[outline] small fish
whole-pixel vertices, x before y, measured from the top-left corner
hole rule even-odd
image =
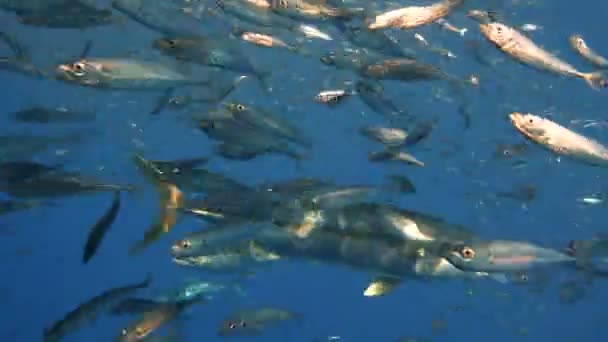
[[[496,22],[479,23],[480,30],[484,37],[495,45],[500,50],[522,63],[533,67],[542,70],[565,76],[583,79],[592,88],[597,89],[605,87],[608,83],[601,72],[594,72],[586,73],[578,71],[575,67],[567,63],[540,47],[530,39],[515,29],[504,24]]]
[[[579,134],[568,129],[548,119],[531,114],[526,114],[515,112],[509,115],[512,124],[523,136],[559,155],[566,156],[579,161],[598,166],[608,166],[608,147],[592,139]]]
[[[411,29],[432,23],[447,16],[451,11],[462,4],[465,0],[445,0],[426,6],[410,6],[386,12],[378,15],[372,20],[367,20],[369,30],[375,30],[390,27],[404,29]]]
[[[572,48],[593,65],[598,68],[608,68],[608,60],[599,54],[589,47],[581,35],[573,35],[569,37],[569,41]]]
[[[153,279],[149,275],[145,280],[139,283],[111,289],[104,292],[88,300],[80,305],[75,309],[66,314],[63,318],[55,323],[49,328],[44,330],[44,342],[57,342],[61,340],[70,333],[80,328],[87,323],[95,320],[99,314],[115,306],[117,302],[139,290],[148,287]]]
[[[235,45],[228,41],[217,40],[210,37],[182,37],[173,36],[155,39],[152,44],[153,48],[180,61],[182,61],[229,70],[240,73],[251,75],[259,81],[265,91],[271,91],[271,86],[269,82],[271,77],[271,72],[261,70],[251,62],[250,58]]]
[[[145,339],[151,334],[162,326],[173,320],[184,310],[194,304],[203,302],[202,298],[193,300],[173,302],[159,302],[156,307],[144,312],[141,318],[131,323],[125,328],[122,329],[116,339],[116,341],[125,342],[141,341]]]
[[[541,247],[528,242],[519,241],[515,241],[493,240],[495,241],[482,241],[451,243],[448,242],[446,251],[443,256],[449,260],[454,266],[464,271],[496,272],[513,271],[521,271],[530,269],[539,266],[562,263],[573,263],[576,259],[559,251],[553,249]]]
[[[91,58],[58,65],[56,69],[58,79],[71,84],[76,84],[81,86],[105,89],[132,90],[165,90],[169,88],[181,85],[204,85],[211,82],[207,80],[197,81],[162,64],[148,61],[143,61],[131,59],[110,58],[104,59],[89,59]]]
[[[342,101],[345,97],[356,94],[355,92],[347,90],[341,89],[336,90],[324,90],[320,92],[314,96],[314,101],[332,106],[337,104]]]
[[[47,175],[60,170],[61,166],[59,165],[49,165],[32,161],[9,161],[5,162],[0,162],[0,182],[4,183],[21,182],[30,179]]]
[[[222,322],[218,330],[218,335],[223,337],[228,336],[252,336],[261,335],[265,329],[278,324],[283,321],[300,318],[299,314],[276,308],[265,307],[257,310],[242,310],[232,315]]]
[[[93,257],[100,245],[104,237],[115,220],[118,214],[120,207],[120,192],[115,192],[113,202],[106,212],[95,224],[91,229],[85,245],[82,262],[85,264]]]
[[[396,147],[401,146],[405,143],[408,133],[404,130],[400,128],[391,127],[371,126],[366,126],[359,129],[359,132],[363,135],[369,138],[377,141],[387,146],[392,147]]]
[[[20,122],[29,123],[45,124],[50,123],[83,123],[95,121],[95,113],[75,111],[65,107],[52,108],[38,107],[30,107],[10,114],[9,116],[13,119]]]
[[[238,36],[243,40],[258,46],[270,48],[276,48],[278,47],[286,49],[289,51],[297,53],[300,52],[300,48],[296,46],[287,43],[279,38],[272,36],[260,33],[247,31],[238,32]]]
[[[60,10],[49,12],[29,12],[18,14],[17,18],[20,23],[24,25],[57,29],[83,29],[113,24],[115,21],[112,11],[107,9],[95,9],[93,10],[88,7],[84,9],[79,6],[70,6]]]
[[[368,155],[368,159],[373,162],[385,162],[390,161],[403,162],[417,166],[424,167],[426,164],[420,161],[410,154],[404,151],[396,151],[388,149],[383,151],[372,152]]]
[[[365,79],[361,79],[356,84],[356,91],[360,98],[370,109],[386,118],[392,123],[395,121],[401,121],[402,118],[407,122],[413,117],[404,109],[397,106],[385,93],[382,85],[379,80]]]
[[[536,198],[537,188],[534,184],[526,184],[518,186],[511,190],[507,191],[499,191],[495,194],[497,197],[508,198],[524,202],[531,202]]]
[[[363,76],[378,80],[394,80],[410,82],[446,79],[450,80],[452,77],[433,65],[416,61],[416,60],[404,58],[394,58],[382,60],[363,66],[359,72]]]
[[[465,28],[460,29],[454,26],[446,20],[443,18],[440,19],[435,22],[445,29],[459,34],[460,36],[464,36],[465,34],[468,30],[469,29]]]

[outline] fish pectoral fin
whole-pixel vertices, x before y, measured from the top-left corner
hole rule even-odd
[[[373,279],[365,290],[363,295],[367,297],[372,297],[385,295],[391,292],[396,286],[400,284],[402,280],[398,278],[394,277],[386,276],[378,276]]]
[[[605,75],[602,71],[597,71],[599,72],[582,73],[580,74],[582,78],[586,81],[589,86],[594,89],[597,90],[608,87],[608,80]]]

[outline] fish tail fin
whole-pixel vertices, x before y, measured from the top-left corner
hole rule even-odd
[[[582,78],[586,81],[589,86],[596,90],[600,90],[599,89],[608,87],[608,80],[605,74],[601,71],[597,71],[599,72],[583,73],[581,74]]]

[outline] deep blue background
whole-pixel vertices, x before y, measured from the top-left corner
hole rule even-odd
[[[419,193],[402,199],[402,207],[432,213],[471,227],[485,237],[527,239],[559,248],[572,238],[589,238],[593,233],[605,231],[605,206],[581,207],[576,198],[605,188],[605,170],[558,159],[534,145],[525,156],[529,167],[514,171],[507,162],[492,157],[497,142],[523,142],[506,118],[509,112],[516,110],[544,115],[585,134],[608,142],[604,128],[585,128],[574,119],[604,119],[607,93],[590,90],[581,80],[564,79],[534,71],[508,59],[481,38],[474,22],[459,11],[448,18],[453,25],[470,28],[464,38],[480,40],[489,58],[500,60],[494,71],[478,65],[464,47],[464,39],[435,25],[416,29],[432,43],[447,47],[459,56],[450,62],[430,55],[427,59],[458,75],[478,74],[487,92],[474,96],[472,128],[465,131],[453,104],[432,96],[442,84],[385,82],[386,88],[397,103],[421,117],[440,118],[432,137],[411,152],[428,166],[424,168],[368,163],[367,153],[380,147],[356,133],[360,125],[383,122],[354,97],[332,110],[311,100],[330,74],[353,79],[349,72],[335,72],[316,61],[284,52],[246,46],[258,64],[273,69],[274,95],[264,95],[252,79],[243,84],[229,99],[269,106],[296,120],[314,139],[313,159],[297,169],[294,162],[280,156],[267,156],[251,162],[229,162],[213,156],[209,168],[250,184],[308,176],[324,176],[343,184],[381,184],[388,173],[406,173],[416,185]],[[156,96],[148,93],[109,92],[71,86],[52,81],[42,81],[1,72],[2,114],[31,105],[66,106],[98,112],[98,121],[90,125],[58,125],[38,127],[17,124],[0,115],[0,133],[30,132],[46,136],[79,129],[88,136],[82,145],[70,147],[68,154],[60,158],[67,168],[80,169],[86,174],[119,182],[140,184],[145,190],[140,194],[123,196],[123,206],[116,223],[94,259],[87,265],[81,265],[81,253],[89,228],[111,202],[110,194],[96,194],[60,200],[59,205],[0,217],[0,303],[0,341],[40,341],[43,329],[80,303],[105,289],[140,280],[151,270],[155,280],[151,291],[179,285],[186,278],[215,279],[193,269],[180,269],[171,263],[167,246],[185,232],[198,228],[196,220],[184,220],[166,237],[137,257],[127,256],[128,247],[141,236],[156,215],[157,195],[130,162],[131,153],[142,146],[147,157],[159,159],[210,155],[210,142],[179,114],[170,111],[154,118],[147,115]],[[400,336],[432,336],[433,341],[603,341],[606,330],[606,285],[596,281],[581,301],[567,306],[558,302],[557,281],[565,276],[556,273],[540,295],[514,285],[466,281],[406,282],[388,297],[368,298],[361,296],[371,275],[336,265],[294,261],[267,266],[243,284],[247,297],[233,296],[191,309],[182,322],[187,341],[215,341],[217,324],[232,311],[243,306],[268,305],[288,308],[304,315],[303,324],[291,323],[269,331],[260,341],[306,341],[338,334],[345,341],[391,341]],[[592,47],[608,56],[604,24],[608,5],[601,1],[494,1],[510,25],[533,23],[544,28],[530,34],[539,44],[587,72],[591,67],[569,49],[567,38],[571,33],[581,33]],[[78,55],[86,39],[94,39],[93,56],[131,56],[161,58],[148,47],[156,34],[126,20],[123,25],[86,30],[48,30],[19,26],[11,15],[0,12],[0,28],[17,36],[31,47],[36,62],[46,66]],[[127,320],[102,317],[97,323],[70,336],[68,341],[107,341],[114,337]],[[490,193],[530,182],[540,189],[537,199],[526,206],[511,200],[492,200]],[[445,320],[447,329],[433,336],[432,320]],[[310,49],[327,50],[337,42],[313,42]],[[35,157],[40,161],[57,161],[52,152]],[[483,8],[484,1],[469,1],[465,8]],[[339,41],[338,31],[329,29]]]

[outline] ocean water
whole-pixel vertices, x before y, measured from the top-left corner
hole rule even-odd
[[[322,65],[317,58],[306,58],[292,53],[242,45],[255,62],[272,71],[273,93],[263,93],[253,79],[246,80],[226,99],[271,107],[297,123],[313,140],[312,158],[299,165],[283,156],[272,155],[245,162],[226,160],[212,154],[212,142],[188,120],[188,112],[165,111],[156,117],[148,114],[160,94],[92,89],[0,71],[1,96],[0,134],[24,133],[47,136],[79,131],[86,137],[82,142],[35,155],[32,160],[55,163],[101,179],[138,185],[143,190],[122,196],[122,209],[94,259],[84,266],[80,259],[89,229],[112,201],[109,193],[90,194],[55,200],[56,205],[0,216],[0,323],[0,341],[41,341],[44,329],[84,301],[109,288],[142,280],[150,272],[154,279],[150,289],[141,292],[141,296],[181,285],[187,278],[231,283],[233,279],[173,265],[169,253],[169,244],[201,225],[194,219],[183,219],[171,232],[138,256],[128,256],[129,246],[141,238],[158,213],[158,194],[133,165],[131,157],[137,150],[154,159],[209,156],[208,168],[251,185],[300,177],[325,177],[342,184],[382,184],[388,174],[406,174],[416,186],[418,193],[400,198],[399,206],[429,213],[471,228],[485,238],[528,240],[559,249],[573,239],[585,239],[605,230],[605,206],[581,206],[576,199],[605,189],[605,170],[558,158],[533,144],[524,156],[528,167],[514,170],[509,161],[493,156],[498,143],[520,143],[525,141],[507,119],[508,112],[519,111],[543,115],[600,141],[608,141],[604,125],[585,128],[577,120],[603,120],[606,113],[606,91],[593,91],[580,80],[562,78],[533,70],[508,58],[482,38],[475,22],[465,16],[468,9],[493,7],[511,26],[532,23],[543,28],[528,34],[539,44],[586,72],[593,69],[568,46],[568,35],[580,32],[593,48],[608,55],[603,24],[608,5],[600,1],[494,1],[490,2],[471,0],[447,18],[452,25],[469,28],[463,37],[432,24],[415,30],[429,41],[453,51],[458,57],[452,61],[429,53],[422,59],[458,76],[478,75],[482,89],[471,91],[471,126],[465,130],[455,102],[436,95],[447,90],[434,82],[406,83],[383,81],[388,94],[396,103],[420,118],[438,119],[431,136],[411,151],[427,165],[423,168],[398,164],[369,163],[366,155],[380,147],[357,133],[360,126],[384,122],[355,96],[332,108],[313,102],[312,97],[337,79],[355,79],[355,74]],[[264,266],[240,283],[245,295],[231,294],[188,309],[172,326],[183,333],[183,341],[219,341],[217,326],[233,311],[242,307],[267,306],[287,308],[302,315],[302,321],[285,323],[257,337],[242,337],[256,341],[327,341],[329,336],[339,336],[341,341],[396,341],[398,337],[426,337],[433,341],[605,341],[608,288],[601,278],[586,288],[585,296],[573,303],[560,302],[559,285],[573,276],[558,269],[538,292],[528,286],[487,281],[442,280],[430,281],[407,280],[388,296],[369,298],[362,295],[372,275],[337,264],[292,260]],[[16,36],[31,49],[36,64],[47,67],[77,57],[88,39],[94,41],[90,55],[102,57],[142,57],[174,62],[150,49],[156,33],[126,19],[119,24],[83,30],[47,29],[20,25],[10,12],[0,12],[0,30]],[[95,123],[34,125],[16,123],[5,115],[31,105],[72,107],[97,112]],[[65,341],[111,341],[131,318],[101,316],[94,322],[66,337]],[[537,187],[538,195],[530,204],[508,199],[493,199],[489,194],[529,183]],[[493,69],[477,63],[465,45],[469,41],[478,41],[485,57],[498,62]],[[335,41],[313,41],[306,47],[315,52],[327,51],[343,40],[335,28],[327,26]],[[402,0],[396,3],[406,5],[414,2]]]

